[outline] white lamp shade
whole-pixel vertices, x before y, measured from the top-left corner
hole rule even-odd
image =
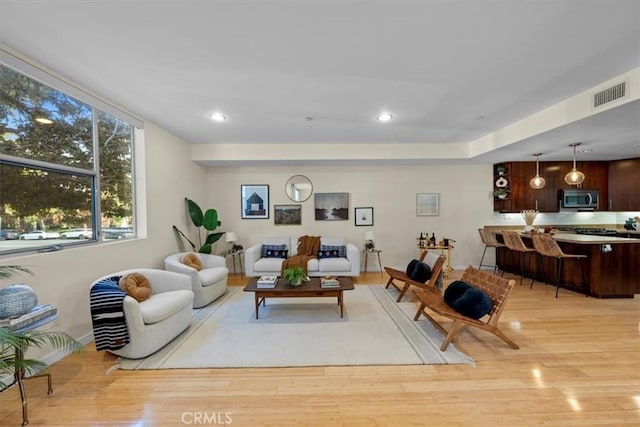
[[[237,241],[237,234],[234,232],[226,232],[225,235],[225,241],[228,242],[233,242]]]
[[[368,241],[372,241],[375,240],[375,236],[373,231],[366,231],[365,234],[364,239]]]

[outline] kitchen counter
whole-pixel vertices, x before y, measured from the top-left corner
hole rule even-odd
[[[554,238],[565,253],[586,255],[587,258],[579,262],[575,261],[565,262],[561,279],[561,285],[568,289],[600,298],[633,298],[635,294],[640,294],[640,238],[628,238],[608,236],[601,236],[567,233],[556,233]],[[536,282],[556,284],[556,258],[525,256],[523,260],[525,277],[535,278]],[[496,258],[499,269],[520,275],[521,255],[506,248],[498,248]],[[526,246],[533,248],[531,236],[525,233],[520,233]],[[502,241],[501,231],[493,229],[498,239]]]
[[[565,242],[579,244],[629,244],[640,243],[640,238],[628,238],[609,236],[602,236],[581,234],[569,233],[557,233],[553,235],[554,240],[561,242]],[[529,236],[523,233],[524,238]]]

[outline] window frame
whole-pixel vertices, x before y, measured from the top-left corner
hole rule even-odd
[[[65,242],[61,246],[58,241],[51,245],[44,245],[32,247],[4,249],[0,246],[0,256],[28,252],[47,252],[59,249],[63,246],[73,246],[82,244],[108,243],[112,241],[103,239],[100,167],[99,115],[103,113],[123,122],[130,126],[129,148],[130,152],[130,163],[131,225],[133,232],[131,239],[135,239],[146,233],[138,216],[139,209],[137,197],[140,191],[140,184],[137,179],[140,166],[136,154],[143,147],[142,142],[144,135],[144,122],[140,119],[104,100],[99,98],[71,83],[59,75],[23,57],[19,57],[0,46],[0,65],[7,67],[39,83],[88,105],[91,109],[92,131],[93,169],[88,169],[9,155],[0,153],[0,164],[11,166],[31,168],[66,175],[75,175],[89,178],[91,187],[91,219],[94,238]],[[142,206],[140,211],[144,212],[146,208]]]

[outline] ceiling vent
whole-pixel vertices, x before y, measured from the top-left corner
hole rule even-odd
[[[594,100],[593,108],[596,108],[613,101],[617,100],[626,96],[626,82],[623,82],[616,85],[601,91],[594,94],[593,100]]]

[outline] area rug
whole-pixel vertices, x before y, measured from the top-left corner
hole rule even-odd
[[[254,294],[232,286],[224,296],[205,308],[194,310],[193,320],[189,328],[160,351],[144,359],[135,360],[119,358],[115,369],[231,368],[238,367],[288,367],[311,366],[455,364],[474,364],[473,360],[450,345],[445,353],[438,350],[444,336],[426,320],[413,321],[416,305],[410,302],[396,303],[394,291],[385,289],[382,285],[356,285],[354,290],[344,292],[344,318],[340,317],[336,298],[294,298],[268,299],[265,307],[260,306],[259,319],[255,319]]]

